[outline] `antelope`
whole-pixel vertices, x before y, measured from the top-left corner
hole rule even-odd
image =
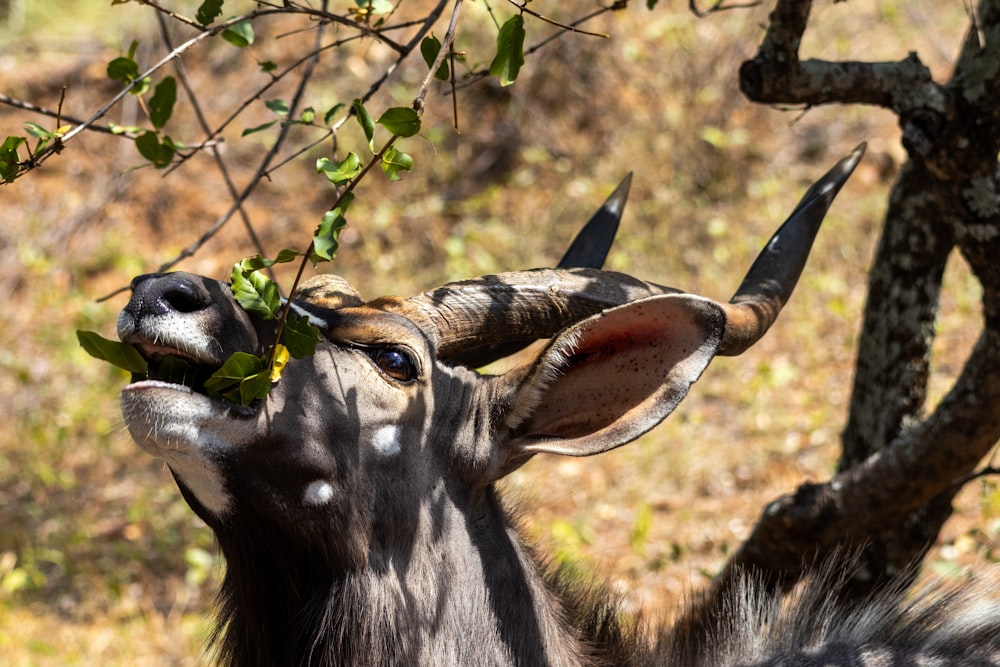
[[[158,362],[170,355],[211,371],[237,350],[260,354],[274,341],[274,327],[241,310],[226,283],[185,273],[138,276],[118,323],[119,336],[148,358],[148,377],[136,377],[121,393],[121,407],[129,432],[140,448],[166,462],[184,499],[215,533],[226,562],[212,643],[218,661],[234,665],[670,665],[948,664],[961,660],[1000,665],[1000,614],[951,624],[957,606],[948,600],[900,612],[902,592],[883,594],[859,612],[838,613],[828,599],[839,575],[835,565],[790,606],[754,590],[752,576],[695,635],[626,618],[599,585],[583,585],[544,563],[522,539],[494,484],[539,453],[587,457],[622,446],[654,427],[674,410],[715,355],[738,355],[763,336],[790,296],[827,208],[862,156],[863,144],[814,184],[761,253],[730,302],[724,303],[620,274],[589,268],[535,269],[451,283],[412,298],[384,297],[366,302],[344,279],[326,275],[310,279],[291,297],[293,307],[320,328],[323,338],[313,357],[290,361],[267,397],[247,407],[208,397],[194,372],[182,385],[157,376]],[[547,339],[544,349],[500,375],[475,370],[513,347]]]

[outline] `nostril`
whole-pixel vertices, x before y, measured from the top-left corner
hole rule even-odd
[[[208,308],[212,302],[207,289],[188,274],[174,273],[172,274],[149,274],[138,276],[132,280],[133,295],[125,310],[140,318],[147,315],[161,315],[169,313],[191,313]]]
[[[182,281],[170,287],[170,288],[163,293],[162,298],[173,310],[184,313],[193,312],[202,309],[205,305],[205,300],[200,292],[196,289],[194,285],[186,281]]]

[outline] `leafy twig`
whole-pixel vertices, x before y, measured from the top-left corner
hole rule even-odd
[[[443,41],[437,55],[429,68],[428,73],[425,77],[412,104],[413,108],[421,115],[424,109],[424,98],[433,80],[447,53],[453,53],[453,46],[462,0],[455,0],[450,21]],[[451,63],[452,81],[454,81],[454,62]],[[457,118],[457,108],[455,114]]]
[[[261,255],[266,255],[259,237],[252,225],[248,215],[230,175],[226,164],[214,142],[210,149],[216,164],[231,196],[239,206],[239,212],[245,228],[254,246]],[[197,121],[207,135],[211,132],[197,97],[187,77],[185,68],[181,60],[177,60],[174,65],[175,72],[191,103]],[[168,49],[173,49],[172,42],[163,13],[157,15],[158,22],[161,32],[161,36]],[[268,267],[269,272],[273,275],[273,271]]]

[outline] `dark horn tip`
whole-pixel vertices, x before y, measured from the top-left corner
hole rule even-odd
[[[603,207],[620,217],[627,201],[633,176],[633,172],[629,171],[626,175],[607,199]]]
[[[786,221],[771,238],[754,263],[731,301],[734,307],[727,308],[733,325],[728,327],[719,355],[738,354],[758,340],[773,323],[778,313],[790,297],[807,259],[817,232],[833,200],[859,163],[866,149],[866,142],[861,142],[850,154],[843,158],[809,188]]]

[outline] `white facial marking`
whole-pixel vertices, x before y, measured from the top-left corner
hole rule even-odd
[[[324,330],[330,327],[328,322],[314,315],[294,302],[292,302],[291,309],[296,312],[299,316],[306,317],[311,325]],[[283,305],[288,300],[283,298],[282,301]]]
[[[303,498],[303,502],[307,505],[318,506],[328,503],[332,498],[334,493],[333,488],[329,483],[323,480],[317,480],[310,483],[306,488]]]
[[[378,429],[375,433],[372,439],[372,445],[377,452],[384,457],[392,457],[398,454],[401,449],[400,434],[400,427],[397,425],[387,425]]]
[[[233,501],[226,488],[224,477],[217,463],[233,445],[233,439],[225,433],[228,422],[216,403],[184,387],[151,380],[130,384],[122,393],[121,404],[124,419],[135,442],[149,453],[164,460],[175,474],[213,515],[221,518],[229,513]]]
[[[232,498],[225,489],[223,478],[213,465],[203,461],[193,463],[186,461],[173,460],[169,466],[205,507],[217,517],[221,518],[227,515],[232,505]]]

